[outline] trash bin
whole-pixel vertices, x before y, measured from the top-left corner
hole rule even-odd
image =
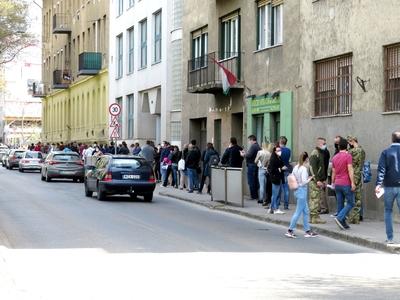
[[[244,207],[243,189],[242,178],[242,168],[235,168],[216,166],[211,166],[211,176],[212,198],[213,201],[221,201],[227,204],[240,205],[238,206]]]

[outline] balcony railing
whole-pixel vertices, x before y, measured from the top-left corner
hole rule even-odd
[[[57,13],[53,15],[53,33],[56,34],[67,34],[71,33],[71,16],[68,14]]]
[[[98,52],[84,52],[79,55],[79,67],[78,76],[83,75],[97,75],[102,68],[102,53]]]
[[[243,88],[243,85],[240,83],[241,79],[241,53],[220,53],[220,56],[215,52],[193,59],[188,61],[188,79],[187,90],[191,93],[210,93],[214,94],[222,92],[221,70],[216,61],[217,61],[225,68],[231,72],[237,77],[238,83],[232,88]]]
[[[32,97],[38,98],[42,98],[46,97],[49,91],[49,85],[42,82],[33,82],[32,87]]]
[[[71,74],[70,70],[65,69],[63,70],[54,70],[53,73],[53,83],[52,88],[55,89],[64,89],[68,88],[71,83]]]

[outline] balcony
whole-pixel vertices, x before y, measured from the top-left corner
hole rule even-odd
[[[53,73],[53,83],[52,88],[55,89],[67,89],[71,83],[71,74],[69,70],[63,69],[65,70],[54,70]]]
[[[222,57],[226,57],[223,59],[218,59],[218,53],[214,52],[204,56],[193,59],[188,61],[188,78],[187,91],[190,93],[204,93],[215,94],[222,93],[222,83],[220,69],[216,62],[217,61],[225,68],[231,72],[237,77],[237,84],[231,88],[234,89],[243,89],[244,87],[243,82],[241,82],[241,53],[223,53]]]
[[[49,85],[41,82],[33,82],[32,87],[32,97],[39,98],[44,98],[47,96],[49,89]]]
[[[102,68],[102,53],[96,52],[84,52],[79,55],[79,65],[78,76],[87,75],[97,75]]]
[[[67,14],[57,13],[53,15],[53,34],[70,34],[71,32],[71,16]]]

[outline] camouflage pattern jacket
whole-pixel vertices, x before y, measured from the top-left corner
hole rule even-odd
[[[315,182],[320,181],[324,181],[327,179],[325,175],[324,156],[319,148],[315,148],[311,153],[309,158],[310,166],[309,172],[311,176],[314,176],[314,180]]]

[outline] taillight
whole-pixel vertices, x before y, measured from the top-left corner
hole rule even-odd
[[[151,175],[149,178],[148,182],[152,183],[156,183],[156,179],[155,179],[154,175]]]
[[[49,165],[52,165],[59,164],[59,162],[53,161],[49,161]]]
[[[84,164],[84,162],[83,161],[79,161],[79,162],[76,163],[83,166]]]
[[[112,173],[110,172],[108,172],[103,179],[103,181],[110,182],[108,181],[112,181]]]
[[[11,158],[9,159],[14,160],[16,157],[14,155],[9,157]]]

